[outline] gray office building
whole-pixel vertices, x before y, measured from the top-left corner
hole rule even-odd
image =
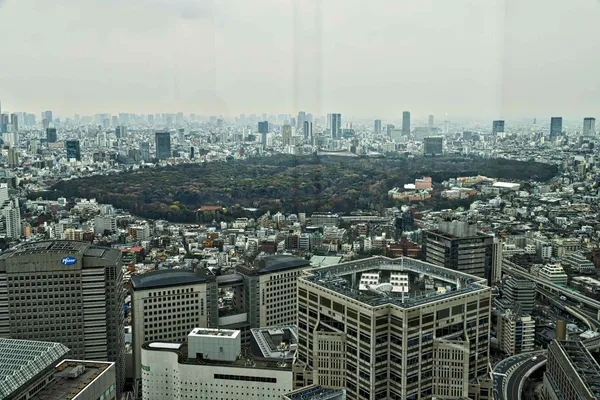
[[[411,116],[410,117],[410,112],[406,111],[403,112],[402,123],[402,134],[406,136],[410,135],[411,129],[411,124],[410,120]]]
[[[589,117],[588,118],[584,118],[583,127],[583,136],[595,136],[595,118]]]
[[[381,120],[377,119],[378,120],[374,120],[374,133],[377,135],[381,134],[382,128],[382,124]]]
[[[171,140],[169,131],[157,131],[155,134],[156,158],[159,160],[163,160],[167,159],[171,157]]]
[[[497,136],[498,133],[504,133],[505,121],[503,120],[495,120],[497,121],[493,121],[493,125],[492,132],[493,136]]]
[[[0,309],[0,338],[46,341],[61,343],[70,349],[69,357],[81,359],[114,361],[117,365],[118,387],[120,391],[123,387],[125,373],[124,350],[124,311],[125,295],[121,265],[121,252],[116,249],[97,247],[85,242],[67,241],[44,241],[25,244],[0,254],[0,304],[4,304]]]
[[[150,159],[150,146],[149,142],[141,142],[140,144],[140,148],[141,158],[143,161],[148,162]]]
[[[458,271],[485,278],[489,281],[491,277],[491,271],[494,237],[478,233],[475,225],[462,221],[440,221],[438,229],[423,231],[423,252],[426,261],[441,266]]]
[[[334,114],[328,114],[327,125],[327,127],[330,133],[332,139],[340,139],[341,137],[342,131],[341,118],[341,114],[337,113],[332,113]]]
[[[423,149],[424,155],[443,155],[443,136],[435,136],[433,137],[428,137],[424,138],[423,143]]]
[[[533,281],[526,279],[512,277],[504,282],[503,289],[503,296],[508,304],[513,307],[518,304],[520,307],[521,314],[532,314],[534,308],[536,292],[536,286]]]
[[[293,366],[295,388],[313,384],[324,387],[345,389],[348,400],[406,399],[411,400],[436,398],[451,399],[468,398],[487,399],[491,391],[489,356],[491,292],[483,279],[406,257],[400,258],[373,257],[325,267],[308,269],[298,280],[297,307],[298,346]]]
[[[562,134],[562,125],[563,121],[562,117],[553,117],[551,118],[550,131],[550,139],[553,140],[555,139]]]
[[[305,120],[304,122],[304,126],[303,130],[304,134],[304,140],[307,141],[312,141],[313,135],[313,123]]]
[[[57,129],[55,128],[46,128],[46,133],[47,143],[56,143],[57,141]]]

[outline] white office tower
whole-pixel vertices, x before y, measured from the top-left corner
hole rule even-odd
[[[278,336],[279,331],[275,329],[273,335],[260,342],[254,342],[254,349],[260,349],[262,353],[252,353],[251,349],[242,347],[240,330],[224,330],[195,328],[188,336],[187,343],[163,342],[154,341],[145,343],[142,347],[142,376],[143,394],[142,399],[149,400],[194,399],[230,400],[262,399],[267,400],[279,399],[292,390],[291,358],[294,353],[285,351],[289,346],[285,336]],[[269,336],[269,330],[265,329],[265,334]],[[294,340],[293,334],[289,339]]]
[[[17,239],[21,236],[22,229],[21,225],[20,210],[18,202],[18,199],[10,199],[8,192],[8,185],[5,183],[0,183],[0,235],[4,235],[6,238]]]

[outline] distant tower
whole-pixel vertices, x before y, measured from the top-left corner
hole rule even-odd
[[[584,118],[583,129],[583,136],[595,136],[595,118],[589,117],[588,118]]]
[[[402,134],[406,136],[410,135],[411,128],[410,119],[410,112],[406,111],[403,112],[402,125]]]
[[[296,124],[297,130],[301,130],[304,129],[304,123],[306,119],[306,114],[304,111],[300,111],[298,114],[297,119],[297,126]]]
[[[504,133],[505,120],[497,120],[495,121],[493,121],[493,127],[492,134],[495,138],[498,134],[499,133]]]
[[[74,159],[78,160],[76,161],[81,161],[81,157],[80,144],[79,140],[67,140],[65,144],[66,152],[67,156],[67,160]]]
[[[304,133],[304,138],[305,142],[311,141],[312,143],[313,131],[313,123],[309,121],[304,121],[304,125],[303,129]]]
[[[339,139],[341,136],[341,130],[342,132],[341,125],[341,114],[337,113],[332,113],[334,114],[328,114],[327,127],[331,135],[332,140],[333,139]]]
[[[429,115],[428,120],[428,126],[429,130],[433,130],[434,124],[434,117],[433,115]]]
[[[47,143],[56,143],[57,141],[57,132],[56,128],[48,128],[46,129]]]
[[[374,133],[377,135],[381,134],[381,131],[382,123],[380,119],[378,119],[374,121]]]
[[[52,111],[45,111],[43,114],[43,118],[47,120],[48,120],[49,123],[52,123],[53,121],[53,115]]]
[[[550,139],[553,140],[557,138],[562,132],[562,124],[563,120],[562,117],[553,117],[551,118],[550,131]]]
[[[19,130],[19,120],[17,114],[14,114],[14,113],[10,115],[10,122],[13,127],[13,130],[16,132],[20,131]]]
[[[155,134],[156,158],[159,160],[167,159],[171,157],[171,148],[170,131],[157,131]]]
[[[1,114],[0,117],[0,133],[7,133],[8,131],[9,119],[9,115],[5,114]]]

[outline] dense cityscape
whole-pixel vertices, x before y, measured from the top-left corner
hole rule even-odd
[[[402,112],[397,120],[353,118],[334,112],[321,117],[301,110],[293,115],[251,114],[234,117],[173,114],[107,114],[59,116],[48,110],[37,114],[0,109],[2,141],[0,188],[0,399],[288,399],[474,399],[600,399],[600,231],[598,138],[593,117],[468,122]]]

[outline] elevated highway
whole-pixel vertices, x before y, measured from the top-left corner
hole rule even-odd
[[[569,299],[576,300],[597,312],[600,311],[600,302],[578,293],[573,292],[565,287],[559,286],[531,274],[524,269],[509,261],[504,260],[502,267],[502,272],[513,276],[526,278],[534,282],[539,286],[547,290],[552,293],[556,293],[557,297],[564,296]]]

